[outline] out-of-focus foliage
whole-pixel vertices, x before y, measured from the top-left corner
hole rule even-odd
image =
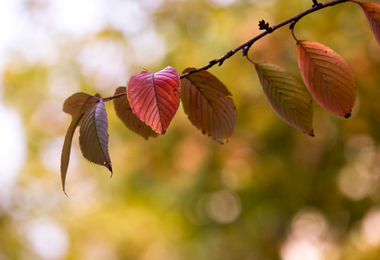
[[[330,260],[378,259],[380,246],[380,164],[380,104],[377,100],[380,96],[380,49],[359,6],[351,3],[342,4],[311,14],[297,23],[296,32],[299,39],[317,41],[337,51],[350,65],[356,80],[358,96],[351,118],[347,120],[330,114],[314,104],[314,137],[307,136],[281,121],[270,107],[262,91],[253,65],[237,54],[210,71],[224,83],[233,95],[238,113],[237,125],[227,144],[221,145],[202,135],[192,126],[181,107],[173,120],[166,135],[145,140],[127,129],[118,119],[111,102],[105,102],[108,115],[113,176],[110,180],[107,169],[92,164],[82,158],[75,133],[66,185],[69,198],[62,193],[59,172],[60,156],[65,134],[71,118],[61,110],[63,101],[75,92],[99,93],[104,97],[112,95],[117,87],[126,85],[129,77],[143,68],[158,71],[169,65],[178,70],[204,65],[259,33],[257,24],[260,19],[275,24],[311,6],[313,1],[198,0],[122,1],[66,1],[72,8],[64,8],[59,1],[17,1],[18,16],[15,31],[28,28],[1,57],[1,127],[3,131],[22,122],[21,138],[13,138],[18,133],[10,131],[0,135],[2,159],[18,144],[20,152],[0,166],[0,258],[9,259],[212,259],[326,259]],[[300,79],[293,39],[288,29],[284,28],[255,43],[250,50],[250,57],[256,61],[266,61],[285,67]],[[17,177],[11,182],[2,181],[10,166],[17,170]],[[22,157],[22,146],[27,150]]]

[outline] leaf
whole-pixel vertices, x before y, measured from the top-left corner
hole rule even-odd
[[[147,139],[150,137],[157,137],[157,133],[153,131],[150,127],[143,122],[133,113],[126,95],[123,96],[115,99],[114,100],[114,104],[115,110],[117,115],[124,124],[131,130]],[[119,94],[127,92],[126,91],[126,87],[118,87],[116,90],[115,95]]]
[[[144,71],[134,74],[129,80],[127,86],[127,95],[132,109],[139,119],[151,127],[157,134],[164,134],[166,130],[178,109],[180,98],[180,81],[178,73],[174,68],[169,66],[155,74],[149,71]]]
[[[74,117],[79,114],[82,113],[86,113],[88,109],[92,108],[97,102],[98,99],[96,99],[92,96],[86,93],[80,92],[74,94],[65,100],[63,107],[63,111],[68,114],[72,115]]]
[[[204,133],[210,136],[218,142],[221,143],[225,143],[232,134],[236,124],[237,116],[235,105],[231,97],[232,95],[222,82],[212,74],[206,71],[201,71],[185,77],[181,80],[182,88],[181,98],[183,103],[184,110],[192,124]],[[193,68],[186,68],[183,73],[191,70]]]
[[[329,48],[319,43],[310,41],[298,41],[296,48],[299,66],[303,79],[313,98],[326,110],[339,116],[350,117],[352,109],[354,105],[356,97],[356,92],[354,76],[346,62],[337,54]]]
[[[265,63],[255,63],[256,71],[265,94],[272,107],[282,120],[307,134],[313,136],[312,119],[313,115],[312,98],[303,82],[283,68],[273,64]]]
[[[379,45],[380,45],[380,5],[372,2],[363,2],[363,3],[354,1],[356,2],[355,3],[359,4],[364,12],[369,23],[371,29]]]
[[[71,148],[72,141],[75,130],[78,125],[84,114],[80,113],[73,117],[70,125],[67,131],[65,138],[61,156],[61,178],[63,191],[66,193],[65,190],[65,182],[70,158]]]
[[[112,168],[110,159],[108,151],[108,146],[109,138],[107,130],[108,130],[107,114],[106,112],[104,103],[101,98],[98,103],[93,107],[87,111],[82,120],[82,124],[80,128],[80,133],[79,140],[80,146],[83,156],[91,162],[107,167],[111,172],[112,177]]]

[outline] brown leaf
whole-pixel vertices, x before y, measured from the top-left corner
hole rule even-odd
[[[202,133],[209,135],[219,143],[223,143],[227,142],[233,131],[236,124],[237,116],[235,105],[231,97],[232,95],[222,82],[212,74],[206,71],[201,71],[190,75],[182,79],[182,89],[181,98],[185,112],[192,124],[202,131]],[[182,73],[185,73],[193,68],[188,68]]]
[[[81,113],[73,117],[70,125],[67,131],[65,138],[61,156],[61,178],[63,191],[66,193],[65,190],[65,182],[69,163],[71,150],[71,146],[74,133],[77,126],[84,115],[85,114]]]
[[[74,117],[77,115],[81,113],[86,113],[88,109],[92,108],[97,102],[98,99],[97,99],[86,93],[80,92],[74,94],[65,100],[63,107],[63,111],[68,114],[72,115]]]

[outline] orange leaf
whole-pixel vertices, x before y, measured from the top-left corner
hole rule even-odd
[[[298,41],[296,48],[299,66],[303,78],[313,98],[326,110],[339,116],[350,117],[352,109],[354,105],[356,97],[356,92],[354,76],[346,62],[337,54],[329,48],[319,43],[310,41]]]
[[[127,86],[127,96],[133,111],[139,119],[151,127],[157,134],[164,134],[166,130],[178,109],[180,98],[180,81],[178,73],[174,68],[169,66],[155,74],[149,71],[144,71],[134,74],[129,80]]]
[[[264,92],[270,104],[277,114],[287,123],[295,127],[305,133],[313,136],[312,119],[313,114],[312,99],[310,94],[302,81],[281,67],[268,63],[255,63],[256,70]]]
[[[225,143],[232,134],[235,126],[237,117],[236,108],[232,99],[231,94],[222,82],[210,73],[206,71],[201,71],[196,73],[192,74],[181,80],[182,84],[182,91],[181,96],[185,112],[192,123],[205,134],[207,134],[220,143]],[[193,68],[189,68],[182,73],[185,73]]]
[[[126,95],[123,96],[115,99],[114,100],[114,104],[115,110],[117,115],[124,124],[131,130],[147,139],[150,137],[156,137],[157,133],[153,131],[150,127],[143,122],[133,113]],[[126,91],[126,87],[118,87],[116,90],[115,95],[119,94],[127,92]]]
[[[380,5],[372,2],[363,2],[365,3],[357,2],[355,0],[355,3],[359,4],[363,10],[369,23],[371,29],[379,45],[380,45]]]

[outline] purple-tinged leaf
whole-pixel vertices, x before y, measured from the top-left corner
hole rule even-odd
[[[109,137],[108,132],[108,124],[107,115],[104,103],[101,98],[98,103],[93,107],[87,111],[82,120],[82,123],[80,129],[80,134],[79,141],[81,149],[83,156],[91,162],[104,166],[110,170],[112,176],[112,169],[111,162],[108,150]]]

